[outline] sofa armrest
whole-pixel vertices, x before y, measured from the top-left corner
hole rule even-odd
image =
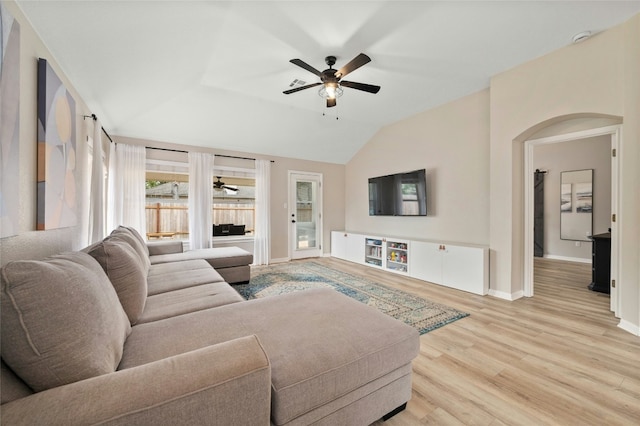
[[[269,360],[256,336],[247,336],[129,369],[123,370],[43,391],[2,405],[2,425],[17,425],[52,424],[60,425],[91,424],[127,425],[136,424],[196,424],[219,425],[270,425],[271,375]]]
[[[183,253],[183,245],[182,241],[178,240],[166,240],[164,241],[157,241],[147,242],[147,246],[149,251],[149,256],[177,253]]]

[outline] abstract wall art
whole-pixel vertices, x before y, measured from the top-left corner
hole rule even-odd
[[[591,213],[593,210],[593,196],[592,185],[591,181],[586,183],[577,183],[575,188],[576,196],[576,213]]]
[[[570,213],[572,210],[572,184],[568,183],[562,183],[561,186],[561,198],[560,209],[562,213]]]
[[[2,2],[0,5],[0,129],[0,238],[17,235],[19,231],[19,160],[19,124],[20,96],[20,25],[7,10]]]
[[[38,131],[37,212],[37,230],[47,230],[74,226],[77,222],[76,158],[76,124],[75,101],[62,82],[45,59],[38,59]]]

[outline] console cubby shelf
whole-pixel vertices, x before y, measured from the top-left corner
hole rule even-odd
[[[485,246],[414,239],[408,240],[391,237],[385,237],[340,231],[332,231],[331,246],[331,255],[334,257],[404,275],[441,285],[482,295],[488,294],[489,272],[489,249]]]
[[[408,273],[408,251],[409,241],[398,241],[394,239],[386,239],[386,269],[396,272]]]
[[[365,264],[381,267],[382,265],[383,253],[383,249],[382,240],[378,239],[366,238],[365,241]]]

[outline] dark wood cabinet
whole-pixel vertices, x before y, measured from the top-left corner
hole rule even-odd
[[[611,256],[611,233],[604,233],[602,234],[594,235],[591,237],[593,241],[592,246],[592,281],[588,288],[591,290],[608,294],[610,293],[610,278]]]

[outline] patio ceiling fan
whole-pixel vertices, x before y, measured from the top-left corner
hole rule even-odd
[[[221,177],[220,176],[216,176],[217,180],[213,184],[214,190],[220,191],[222,190],[226,190],[234,192],[238,192],[238,188],[226,185],[225,183],[221,181]]]
[[[343,94],[343,87],[350,88],[374,94],[380,90],[380,86],[349,81],[342,80],[343,77],[371,61],[370,57],[361,53],[344,66],[338,70],[331,68],[336,62],[336,56],[326,56],[325,61],[329,68],[321,72],[300,59],[292,59],[290,62],[314,74],[320,78],[320,82],[318,82],[287,90],[282,93],[286,94],[290,94],[306,89],[322,85],[318,93],[322,97],[326,99],[326,104],[327,108],[336,106],[336,98]]]

